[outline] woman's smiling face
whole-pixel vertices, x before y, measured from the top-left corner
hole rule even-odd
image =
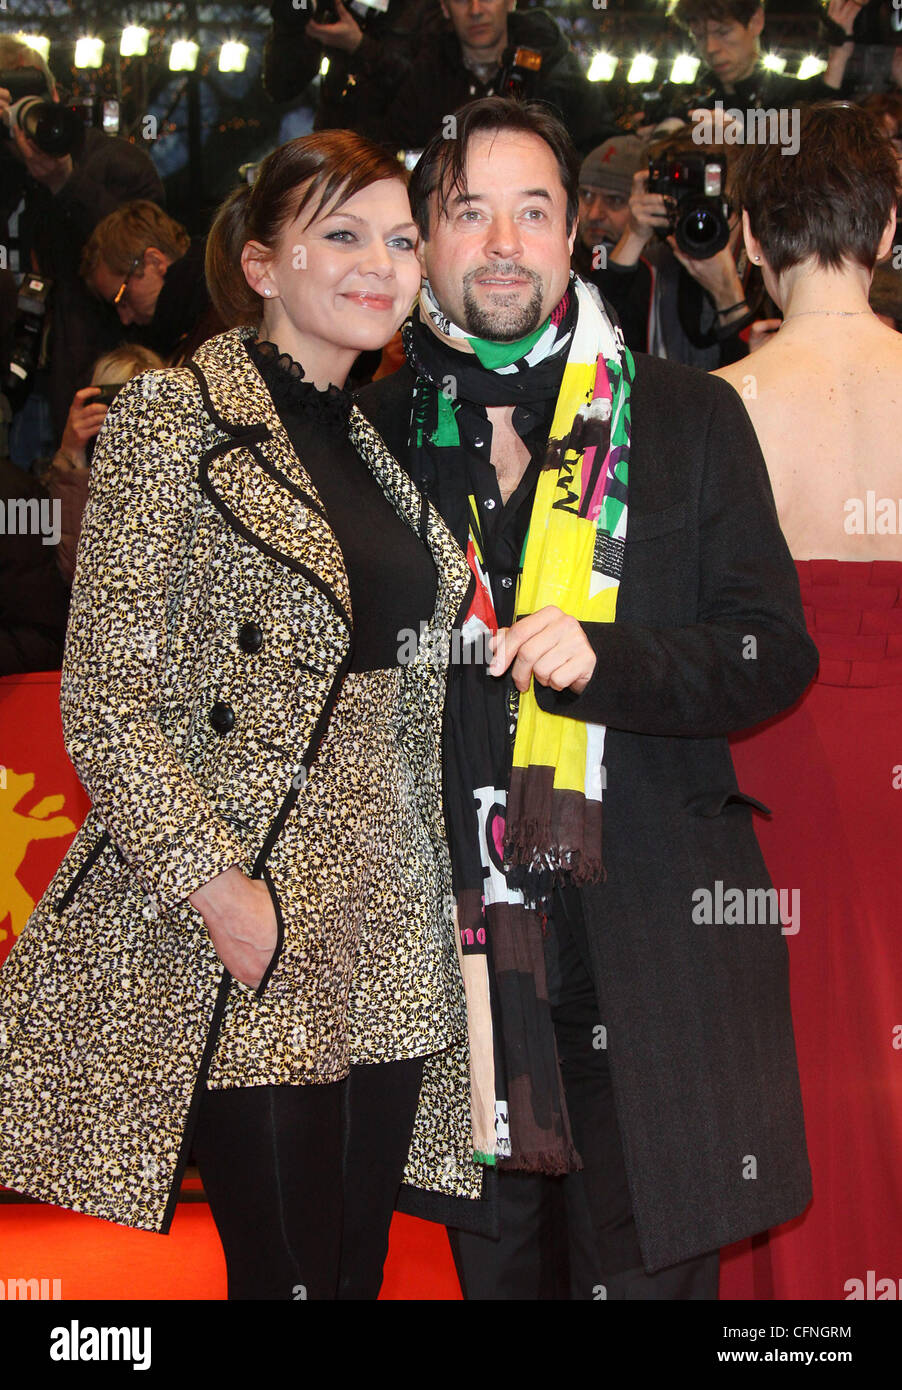
[[[421,272],[416,253],[417,233],[411,215],[406,188],[401,180],[383,179],[357,192],[337,209],[334,200],[309,223],[307,209],[284,228],[274,253],[262,256],[256,242],[245,245],[242,260],[249,282],[264,299],[264,334],[278,343],[301,340],[355,353],[383,347],[400,327],[419,291]]]

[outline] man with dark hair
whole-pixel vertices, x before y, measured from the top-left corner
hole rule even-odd
[[[725,108],[744,112],[758,108],[784,108],[835,97],[841,86],[846,59],[839,48],[831,49],[827,69],[821,76],[804,79],[778,73],[763,66],[759,39],[765,24],[764,0],[678,0],[671,17],[688,30],[707,69],[707,90],[693,100],[695,107],[712,109],[719,100]],[[685,106],[686,89],[669,82],[662,90],[662,98],[676,110]],[[835,5],[848,9],[850,0],[831,0],[831,13]]]
[[[439,0],[446,24],[425,45],[382,117],[379,138],[398,149],[419,150],[437,133],[449,131],[448,118],[469,100],[492,94],[525,96],[548,104],[558,113],[578,150],[585,154],[608,136],[618,133],[605,100],[601,83],[589,83],[576,55],[552,16],[540,9],[515,10],[516,0]]]
[[[488,639],[492,661],[452,660],[446,711],[445,799],[464,972],[470,982],[474,1149],[497,1183],[498,1225],[451,1232],[458,1269],[467,1298],[716,1299],[719,1247],[791,1218],[804,1208],[811,1191],[788,999],[787,950],[775,917],[755,923],[702,905],[724,891],[767,896],[768,880],[750,821],[754,800],[737,789],[726,735],[767,718],[796,700],[816,670],[817,652],[805,634],[796,574],[778,526],[761,453],[741,402],[703,372],[628,352],[599,300],[569,268],[576,233],[578,162],[561,124],[541,107],[491,97],[458,111],[456,139],[431,140],[414,173],[410,193],[426,280],[405,334],[407,365],[359,393],[359,404],[465,547],[474,579],[462,639]],[[447,1205],[448,1226],[465,1225],[465,1212]]]

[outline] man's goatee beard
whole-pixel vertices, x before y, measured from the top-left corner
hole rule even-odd
[[[486,308],[477,303],[471,285],[477,275],[485,275],[485,268],[466,278],[463,290],[464,326],[470,335],[499,343],[515,341],[535,331],[541,320],[543,289],[541,278],[531,271],[498,269],[495,273],[500,275],[516,273],[532,283],[532,295],[526,304],[518,302],[514,293],[507,297],[512,301],[505,305],[503,291],[497,297],[501,300],[495,307]]]

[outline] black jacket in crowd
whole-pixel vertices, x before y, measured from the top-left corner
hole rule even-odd
[[[81,149],[73,155],[73,174],[57,195],[31,178],[22,162],[13,154],[8,141],[0,142],[0,243],[9,246],[8,222],[24,194],[25,203],[18,233],[21,268],[36,269],[54,281],[49,366],[44,388],[50,400],[54,429],[60,439],[75,391],[88,383],[95,359],[121,342],[121,326],[114,312],[94,299],[80,277],[80,256],[93,230],[101,220],[124,203],[141,198],[165,204],[164,188],[151,158],[141,146],[88,127]]]
[[[708,70],[703,73],[700,84],[690,90],[684,85],[667,82],[660,89],[661,107],[659,119],[672,114],[688,121],[689,110],[696,109],[714,110],[716,102],[721,101],[725,110],[734,109],[744,113],[751,109],[789,109],[821,101],[839,100],[839,91],[827,85],[822,75],[803,80],[769,70],[759,61],[751,75],[735,83],[733,92],[728,92],[714,71]]]
[[[443,21],[437,0],[390,0],[386,12],[367,7],[360,13],[347,2],[364,38],[353,55],[324,45],[305,34],[305,27],[315,15],[312,0],[307,8],[296,8],[290,0],[276,0],[270,7],[274,22],[265,45],[262,76],[264,88],[271,99],[281,103],[300,97],[317,75],[324,55],[329,60],[329,70],[320,83],[318,104],[313,129],[345,128],[372,138],[379,133],[379,120],[397,88],[407,75],[414,55]]]
[[[507,16],[509,45],[502,56],[501,74],[520,46],[541,52],[542,66],[524,95],[547,103],[556,109],[580,154],[585,155],[611,135],[622,134],[613,121],[600,84],[589,82],[572,47],[552,17],[542,10],[514,11]],[[442,131],[444,118],[473,99],[499,93],[498,77],[484,83],[464,65],[460,44],[449,23],[423,50],[380,121],[380,138],[395,149],[421,150],[432,136]]]
[[[594,674],[581,696],[535,687],[541,706],[567,717],[606,724],[603,848],[607,880],[581,893],[640,1248],[649,1273],[730,1243],[798,1216],[812,1196],[790,1010],[787,947],[780,925],[703,925],[692,918],[696,890],[768,888],[769,880],[753,829],[754,787],[738,789],[727,736],[779,713],[799,697],[817,670],[817,650],[806,634],[796,571],[779,527],[764,461],[750,420],[732,387],[693,368],[638,354],[631,400],[632,438],[626,549],[615,622],[585,626],[598,660]],[[414,376],[406,363],[397,373],[361,390],[357,401],[400,462],[409,464],[408,434]]]
[[[49,501],[48,493],[33,476],[15,467],[6,458],[0,458],[0,503],[2,507],[3,527],[0,533],[0,676],[61,668],[70,593],[58,570],[55,544],[45,544],[37,530],[24,524],[26,517],[41,517],[33,508],[30,513],[16,505],[31,501],[38,506]]]
[[[204,341],[225,331],[227,327],[219,317],[210,300],[205,275],[206,238],[193,238],[186,253],[167,268],[151,322],[129,333],[130,339],[141,343],[159,354],[170,365],[178,365],[189,358]]]

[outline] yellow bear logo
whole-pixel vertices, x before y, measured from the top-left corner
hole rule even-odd
[[[13,937],[20,934],[34,908],[34,901],[18,880],[17,874],[30,844],[35,840],[62,837],[72,833],[77,827],[68,817],[55,814],[64,805],[64,795],[46,796],[26,814],[16,811],[17,804],[35,787],[35,773],[17,774],[6,768],[0,768],[0,924],[10,917]],[[0,940],[5,940],[9,933],[0,925]]]

